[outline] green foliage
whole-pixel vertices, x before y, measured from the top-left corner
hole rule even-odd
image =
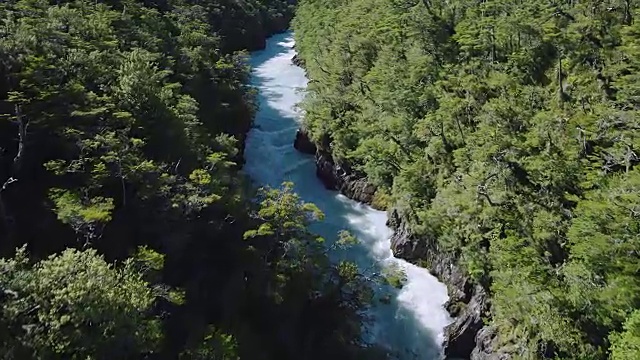
[[[355,360],[367,355],[370,345],[362,342],[362,324],[367,321],[366,312],[373,300],[373,289],[375,282],[361,274],[356,264],[348,261],[331,262],[328,257],[328,250],[323,240],[306,228],[311,222],[323,219],[323,214],[315,205],[303,202],[292,190],[293,184],[284,182],[281,189],[264,188],[259,191],[258,198],[260,202],[253,216],[259,222],[257,228],[244,232],[245,241],[251,244],[252,253],[261,258],[262,264],[252,275],[258,277],[257,272],[266,284],[266,296],[276,306],[295,318],[303,315],[305,324],[296,334],[291,334],[301,353],[314,352],[313,358],[325,358],[329,356],[340,356]],[[358,239],[344,230],[334,247],[345,248],[356,244]]]
[[[624,328],[624,332],[619,334],[612,334],[611,359],[613,360],[634,359],[640,357],[640,311],[635,310],[629,317],[625,323]]]
[[[108,223],[111,219],[111,213],[114,208],[113,199],[108,198],[98,197],[83,201],[79,196],[70,192],[59,189],[52,189],[51,193],[51,197],[55,205],[55,211],[60,221],[71,226],[75,231],[84,235],[89,239],[96,237],[95,230],[96,226]]]
[[[164,268],[165,258],[166,256],[151,249],[146,246],[142,246],[138,248],[136,253],[134,257],[135,261],[141,264],[146,269],[150,270],[159,271]]]
[[[233,336],[222,333],[210,327],[204,337],[202,343],[193,349],[190,349],[180,355],[180,359],[197,360],[238,360],[240,359],[237,354],[237,343],[233,337]]]
[[[338,233],[338,239],[336,242],[337,247],[342,248],[342,249],[349,248],[355,245],[359,244],[359,240],[354,235],[349,232],[345,230],[342,231]]]
[[[397,264],[393,264],[395,265],[388,266],[383,269],[383,273],[382,275],[385,280],[387,284],[396,288],[401,289],[405,284],[407,280],[406,275],[403,270]]]
[[[503,346],[516,358],[607,359],[612,333],[622,333],[625,319],[640,306],[638,295],[638,147],[638,26],[638,1],[532,2],[498,0],[468,1],[302,0],[294,20],[296,46],[311,80],[303,106],[309,136],[339,160],[364,174],[386,194],[385,207],[395,207],[416,236],[436,242],[437,249],[450,253],[475,282],[487,288],[492,297],[490,323],[499,331],[495,346]],[[618,346],[631,346],[632,342],[619,340]]]
[[[256,217],[265,222],[260,225],[258,229],[248,231],[244,234],[245,238],[271,235],[276,237],[276,239],[285,238],[289,238],[302,240],[307,234],[306,226],[312,221],[323,219],[324,215],[314,204],[302,202],[297,194],[292,192],[293,184],[289,182],[282,183],[282,190],[264,188],[260,190],[260,208]]]
[[[93,249],[81,252],[70,249],[58,255],[54,255],[31,266],[23,248],[14,259],[0,261],[1,274],[4,294],[2,304],[2,321],[7,327],[8,336],[3,336],[2,342],[3,354],[12,358],[23,358],[28,357],[43,358],[96,359],[125,358],[134,354],[155,352],[161,335],[159,320],[148,314],[157,295],[133,268],[131,262],[125,262],[121,268],[115,268],[107,263]]]
[[[365,347],[360,338],[369,285],[353,264],[338,265],[330,263],[321,240],[307,230],[306,225],[323,217],[315,205],[302,203],[288,183],[283,191],[265,189],[255,205],[243,175],[238,172],[242,159],[243,142],[256,109],[255,92],[250,85],[246,50],[262,49],[267,35],[286,29],[296,1],[280,0],[100,0],[12,0],[0,2],[0,233],[0,255],[10,257],[15,247],[27,243],[33,260],[47,258],[32,265],[21,251],[15,258],[0,262],[0,351],[7,359],[138,359],[145,358],[226,359],[295,359],[358,358]],[[88,251],[63,250],[80,246]]]

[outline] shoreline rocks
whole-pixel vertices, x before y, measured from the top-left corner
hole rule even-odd
[[[336,190],[352,200],[372,205],[376,191],[376,187],[368,182],[364,176],[353,171],[348,164],[336,162],[328,151],[317,146],[309,137],[307,131],[303,129],[298,129],[294,143],[294,148],[303,153],[311,155],[315,155],[316,171],[316,175],[327,189]]]
[[[392,250],[395,256],[413,263],[418,262],[442,282],[446,284],[450,299],[444,306],[454,319],[452,323],[446,327],[443,345],[445,359],[484,360],[508,360],[512,358],[506,350],[498,347],[495,330],[490,326],[484,324],[483,318],[489,316],[490,300],[485,288],[468,277],[458,264],[458,260],[455,255],[439,248],[438,242],[434,239],[418,238],[411,233],[407,222],[397,210],[393,209],[390,213],[388,224],[394,231],[391,241]]]
[[[372,205],[376,191],[376,187],[368,182],[365,177],[359,175],[353,172],[347,164],[340,164],[336,162],[328,152],[320,150],[316,154],[316,175],[323,183],[327,189],[336,190],[353,200]]]
[[[311,155],[315,155],[317,151],[317,147],[310,139],[306,130],[302,129],[298,129],[296,133],[294,144],[295,149],[302,153]]]
[[[293,64],[304,69],[305,67],[305,63],[303,59],[296,53],[291,60]]]

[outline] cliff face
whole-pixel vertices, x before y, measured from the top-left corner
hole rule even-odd
[[[427,238],[418,238],[411,233],[407,222],[395,209],[390,212],[388,225],[395,231],[390,242],[395,256],[414,263],[419,262],[441,281],[447,285],[450,299],[446,305],[447,310],[454,318],[454,322],[445,329],[445,339],[443,345],[445,357],[449,359],[494,360],[507,360],[512,358],[506,349],[500,348],[496,345],[495,330],[490,326],[483,325],[483,317],[487,317],[490,306],[489,299],[487,292],[482,286],[473,282],[458,265],[458,260],[455,256],[440,249],[436,240]]]
[[[494,348],[495,333],[492,328],[484,326],[482,318],[488,314],[489,303],[486,291],[482,286],[473,283],[459,266],[456,257],[439,249],[436,239],[416,238],[411,232],[407,223],[395,209],[390,212],[388,224],[394,231],[391,243],[395,256],[414,263],[420,262],[428,268],[432,274],[447,285],[450,299],[445,307],[456,320],[445,329],[444,351],[446,359],[497,360],[511,359],[508,353]],[[316,155],[316,174],[326,188],[339,191],[347,197],[360,202],[371,204],[376,190],[375,186],[368,183],[365,177],[354,172],[348,165],[337,163],[332,157],[329,151],[318,147],[309,138],[305,130],[299,129],[293,146],[302,153]]]
[[[347,164],[338,162],[334,160],[329,150],[327,150],[315,145],[309,138],[305,130],[299,129],[296,135],[294,147],[301,152],[308,154],[315,155],[316,161],[316,174],[328,190],[336,190],[351,199],[371,205],[373,203],[376,187],[368,182],[365,177],[357,173]]]

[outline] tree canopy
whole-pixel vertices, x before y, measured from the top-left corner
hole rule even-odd
[[[633,358],[637,336],[633,323],[640,307],[638,201],[638,161],[639,135],[637,84],[639,4],[635,1],[509,1],[301,0],[294,23],[296,45],[311,80],[303,105],[305,126],[314,142],[325,145],[336,160],[361,172],[385,194],[417,237],[437,239],[438,247],[452,254],[475,281],[491,293],[491,311],[487,323],[498,329],[499,342],[517,359],[559,358],[578,359]]]
[[[70,249],[30,266],[23,248],[14,259],[1,261],[3,292],[2,307],[3,339],[2,350],[4,358],[60,358],[79,359],[96,358],[103,359],[128,357],[133,353],[153,353],[160,336],[159,320],[153,318],[150,312],[156,296],[154,289],[144,281],[132,262],[128,262],[121,268],[115,269],[107,263],[94,250],[80,251]]]
[[[371,350],[359,340],[367,306],[367,284],[352,264],[333,264],[306,226],[318,209],[302,202],[287,186],[256,195],[240,171],[245,137],[256,109],[255,91],[249,84],[248,50],[262,49],[268,35],[287,29],[296,1],[280,0],[67,0],[12,0],[0,2],[0,259],[0,357],[7,359],[297,359],[356,358]]]

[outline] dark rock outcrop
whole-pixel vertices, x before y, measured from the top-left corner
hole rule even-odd
[[[394,209],[390,213],[387,225],[395,230],[391,240],[391,246],[395,256],[414,263],[420,261],[426,263],[431,273],[447,285],[450,299],[447,308],[457,303],[469,303],[473,295],[474,289],[472,282],[466,275],[464,271],[457,265],[457,260],[454,255],[439,248],[438,242],[434,239],[430,239],[418,238],[412,234],[407,223],[400,215],[398,211]]]
[[[485,326],[482,319],[487,313],[489,309],[489,300],[485,289],[480,285],[473,282],[458,265],[456,255],[439,248],[438,243],[435,239],[418,238],[411,233],[407,223],[395,208],[390,214],[388,225],[395,230],[391,242],[392,249],[396,257],[402,258],[412,262],[422,261],[434,276],[447,285],[450,299],[445,306],[454,318],[454,322],[445,329],[444,354],[447,359],[496,360],[507,360],[512,358],[508,352],[496,346],[495,331],[491,327]]]
[[[372,205],[377,187],[368,182],[365,176],[352,170],[348,164],[335,162],[329,151],[323,149],[312,142],[309,138],[307,132],[303,129],[299,129],[296,134],[296,138],[294,142],[294,146],[298,151],[308,154],[315,154],[316,160],[316,174],[327,189],[336,190],[353,200]]]
[[[296,53],[291,60],[293,64],[300,67],[304,69],[305,67],[305,63],[303,59]]]
[[[469,301],[459,312],[453,323],[448,326],[445,330],[445,340],[443,345],[447,358],[456,359],[469,359],[476,346],[476,338],[478,334],[483,327],[483,322],[482,317],[487,309],[486,293],[481,286],[476,285],[471,293],[471,298]],[[447,307],[451,308],[452,303],[450,301]]]
[[[306,63],[304,58],[298,53],[296,52],[294,56],[291,59],[291,61],[294,65],[299,67],[304,70],[307,75],[308,75],[306,67]],[[295,49],[295,44],[293,47],[294,51]]]
[[[294,148],[301,152],[306,154],[315,155],[317,151],[317,147],[310,139],[306,130],[302,129],[298,129],[296,133],[296,137],[294,143]]]
[[[497,345],[497,338],[496,329],[491,326],[485,326],[477,333],[475,341],[476,345],[471,355],[471,360],[510,360],[513,358],[510,354],[509,349],[505,347],[501,347]]]
[[[338,164],[327,151],[319,150],[316,154],[316,174],[327,189],[336,190],[353,200],[368,204],[372,204],[376,190],[376,187],[368,182],[364,176],[356,173],[346,164]]]

